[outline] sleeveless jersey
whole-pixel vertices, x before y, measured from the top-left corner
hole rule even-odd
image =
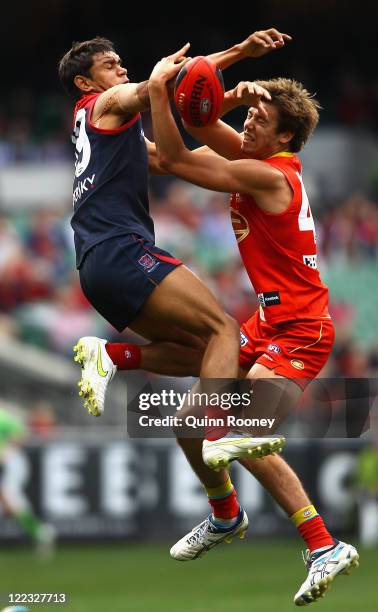
[[[271,324],[298,319],[329,317],[328,308],[328,290],[321,280],[317,267],[315,228],[308,200],[301,176],[301,163],[295,154],[284,152],[262,161],[279,169],[285,176],[293,191],[292,201],[287,209],[282,213],[274,214],[263,211],[251,196],[237,193],[231,194],[231,219],[242,259],[259,301],[261,318]]]
[[[73,188],[73,202],[74,212],[71,222],[75,235],[76,262],[79,269],[86,253],[95,245],[111,237],[133,233],[154,241],[154,225],[149,213],[148,188],[148,157],[140,115],[136,115],[127,123],[117,129],[111,130],[96,128],[91,121],[92,110],[99,93],[82,96],[74,108],[74,131],[72,139],[75,146],[75,174]]]

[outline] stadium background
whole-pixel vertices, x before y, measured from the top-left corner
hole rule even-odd
[[[203,517],[207,509],[204,497],[172,440],[128,440],[126,429],[126,386],[131,393],[147,380],[138,373],[119,376],[112,385],[107,411],[101,421],[90,419],[82,410],[74,392],[77,373],[70,360],[72,345],[79,335],[93,334],[114,339],[120,338],[88,307],[79,290],[70,233],[72,160],[69,139],[72,107],[62,92],[56,74],[57,60],[75,41],[101,34],[113,39],[133,80],[146,79],[156,61],[190,40],[193,54],[205,54],[225,48],[257,29],[274,26],[294,36],[288,48],[259,60],[245,60],[224,73],[227,89],[241,80],[285,75],[303,81],[323,105],[320,126],[303,154],[304,175],[317,228],[321,272],[330,286],[331,308],[338,334],[334,352],[325,377],[376,377],[378,365],[378,297],[377,274],[378,230],[378,84],[375,70],[377,6],[365,1],[357,7],[334,1],[311,4],[298,1],[233,4],[233,11],[210,13],[158,6],[140,11],[99,1],[21,3],[4,11],[0,25],[2,53],[2,88],[0,112],[0,406],[23,416],[31,431],[27,444],[7,462],[2,480],[30,499],[40,515],[57,525],[61,541],[57,554],[48,564],[37,561],[17,526],[4,516],[0,517],[0,559],[5,563],[1,592],[63,590],[71,593],[71,610],[104,610],[206,610],[211,604],[219,610],[240,610],[251,604],[256,610],[291,609],[290,599],[303,577],[294,530],[256,482],[240,471],[235,475],[244,505],[250,510],[252,526],[248,544],[215,551],[198,564],[179,566],[170,562],[166,547]],[[205,192],[177,180],[158,178],[151,180],[151,201],[159,244],[181,258],[202,277],[238,321],[246,318],[257,304],[241,266],[229,222],[226,196]],[[358,543],[362,492],[355,475],[360,450],[373,442],[371,430],[358,440],[291,441],[285,455],[299,473],[336,534]],[[323,610],[350,609],[357,603],[372,611],[375,587],[370,569],[377,561],[377,550],[366,550],[360,571],[321,603]],[[229,118],[237,128],[241,125],[244,113],[237,111]],[[150,135],[149,117],[145,116],[145,132]]]

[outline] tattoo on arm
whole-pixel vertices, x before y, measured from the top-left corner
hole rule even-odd
[[[96,119],[94,123],[98,128],[99,123],[102,118],[103,118],[112,107],[116,99],[118,102],[118,94],[112,94],[106,101],[99,115]]]
[[[143,106],[143,110],[150,108],[150,101],[148,85],[148,81],[143,81],[137,85],[136,93],[140,101]]]

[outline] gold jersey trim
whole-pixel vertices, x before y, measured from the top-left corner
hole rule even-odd
[[[293,157],[294,155],[294,153],[290,152],[280,152],[273,155],[268,158],[269,159],[276,157]]]

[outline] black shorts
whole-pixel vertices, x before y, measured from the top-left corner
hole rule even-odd
[[[158,247],[153,242],[134,234],[129,234],[108,239],[95,246],[87,253],[79,271],[81,286],[84,294],[94,308],[113,326],[121,333],[135,318],[144,303],[154,289],[169,273],[183,263]]]

